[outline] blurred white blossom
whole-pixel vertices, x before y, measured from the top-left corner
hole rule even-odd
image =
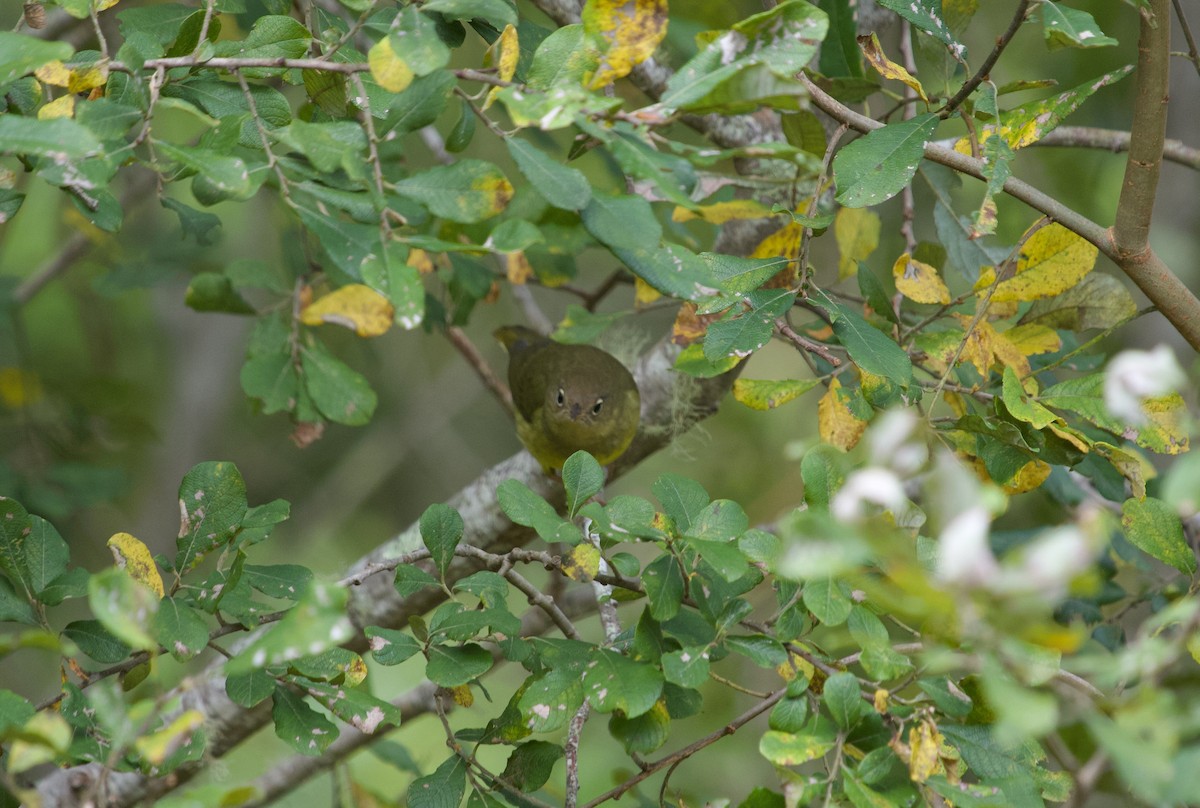
[[[897,515],[907,510],[908,502],[903,486],[895,473],[884,468],[870,467],[852,473],[834,496],[830,504],[831,513],[838,521],[856,521],[864,516],[863,504],[876,505]]]
[[[866,436],[872,465],[889,467],[905,477],[913,475],[925,465],[929,456],[928,446],[918,431],[920,423],[918,416],[910,409],[892,409],[879,416]]]
[[[1141,404],[1146,399],[1167,395],[1183,386],[1186,380],[1172,350],[1163,343],[1149,351],[1133,350],[1122,351],[1112,358],[1105,371],[1104,390],[1105,405],[1111,414],[1133,427],[1142,424],[1147,420]]]
[[[948,522],[939,537],[936,573],[938,578],[947,583],[971,587],[981,586],[988,587],[996,583],[999,575],[999,565],[990,547],[988,540],[991,517],[987,509],[980,505],[975,505],[959,513]]]

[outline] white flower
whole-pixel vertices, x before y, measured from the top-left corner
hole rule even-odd
[[[963,511],[949,521],[940,535],[936,570],[937,578],[948,583],[967,586],[987,586],[994,583],[999,573],[998,564],[988,542],[991,516],[985,507],[977,505]]]
[[[1179,389],[1185,382],[1185,377],[1171,349],[1163,343],[1150,351],[1130,350],[1121,352],[1112,358],[1106,369],[1104,383],[1104,396],[1105,404],[1110,413],[1132,427],[1146,422],[1146,416],[1141,406],[1144,399],[1163,396]]]
[[[872,464],[890,467],[906,477],[915,473],[928,461],[928,447],[918,433],[919,419],[910,409],[893,409],[884,413],[878,418],[867,436]]]
[[[1044,532],[1022,552],[1020,564],[1011,571],[1010,587],[1015,590],[1022,590],[1036,593],[1047,600],[1056,601],[1064,597],[1071,581],[1091,566],[1098,550],[1081,529],[1071,524]]]
[[[902,484],[894,473],[882,468],[867,468],[852,473],[834,496],[830,504],[831,513],[838,521],[855,521],[863,517],[862,507],[864,503],[874,504],[898,514],[907,509],[907,501]]]

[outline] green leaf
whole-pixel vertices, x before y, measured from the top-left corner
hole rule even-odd
[[[376,661],[383,665],[395,665],[403,662],[422,650],[422,644],[411,635],[402,631],[374,626],[368,626],[365,631],[372,654]]]
[[[497,487],[497,499],[501,509],[516,524],[533,528],[544,541],[551,543],[561,540],[567,540],[574,545],[582,538],[572,524],[558,515],[552,506],[522,483],[516,480],[506,480]]]
[[[429,648],[427,654],[426,676],[429,680],[442,687],[455,687],[466,684],[490,670],[493,664],[493,658],[490,652],[475,643],[466,643],[460,646],[442,645],[434,645]]]
[[[662,229],[649,203],[641,197],[624,195],[593,194],[587,204],[580,212],[584,226],[593,237],[610,248],[630,249],[640,245],[645,249],[657,249],[662,237]]]
[[[432,774],[415,779],[409,787],[407,794],[407,808],[459,808],[466,790],[467,776],[466,762],[457,754],[451,754]]]
[[[123,570],[113,567],[92,575],[88,584],[89,605],[100,622],[118,639],[131,647],[143,650],[154,650],[158,645],[152,633],[159,602],[154,592],[148,587],[134,580]]]
[[[532,89],[545,91],[555,87],[580,87],[587,75],[594,72],[599,63],[601,37],[585,32],[581,24],[564,25],[554,31],[539,44],[534,54],[526,79],[527,85]]]
[[[274,693],[276,689],[276,682],[275,677],[265,671],[257,670],[243,674],[226,676],[225,689],[227,694],[233,702],[243,707],[250,708],[256,706]]]
[[[806,607],[826,626],[836,626],[846,622],[852,611],[853,603],[843,590],[841,583],[831,578],[826,577],[811,580],[804,585],[803,600]]]
[[[770,339],[775,327],[775,320],[785,314],[795,304],[795,291],[787,289],[765,289],[749,293],[745,298],[750,308],[746,311],[734,310],[724,318],[709,325],[704,340],[704,352],[707,359],[714,361],[727,356],[745,357],[763,347]]]
[[[734,382],[733,393],[735,399],[751,409],[763,411],[773,409],[794,400],[820,384],[817,379],[796,380],[792,379],[774,380],[739,379]]]
[[[621,654],[607,649],[596,649],[590,656],[590,661],[583,678],[584,691],[595,709],[603,713],[619,710],[627,717],[636,717],[651,709],[660,697],[663,687],[663,676],[656,668],[644,663],[636,662]]]
[[[707,680],[709,672],[709,655],[706,648],[693,646],[670,652],[662,656],[662,669],[666,681],[688,688],[698,687]]]
[[[837,201],[846,207],[865,207],[878,204],[892,197],[909,184],[923,158],[925,143],[931,140],[940,120],[936,114],[927,113],[908,120],[879,128],[839,150],[832,164],[837,185]]]
[[[207,185],[222,198],[241,199],[251,194],[256,187],[252,181],[246,163],[239,157],[223,154],[209,149],[187,146],[179,146],[165,141],[154,140],[155,148],[169,159],[194,172],[205,181]]]
[[[416,76],[424,76],[444,67],[449,63],[451,52],[438,33],[437,24],[416,5],[409,5],[402,10],[398,16],[398,28],[389,32],[393,52],[402,55],[405,62]],[[469,116],[474,119],[474,113]]]
[[[40,120],[13,114],[0,115],[0,154],[8,154],[44,157],[54,160],[76,160],[103,153],[103,146],[91,131],[74,120],[67,118]]]
[[[33,584],[34,575],[30,567],[30,559],[28,553],[28,545],[33,529],[32,519],[23,506],[15,500],[7,497],[0,496],[0,568],[23,590],[23,594],[33,594],[35,590]]]
[[[501,31],[508,25],[517,25],[518,21],[517,13],[513,6],[504,0],[430,0],[422,5],[424,11],[435,11],[452,20],[482,20],[492,25],[496,30]]]
[[[569,517],[573,519],[581,506],[602,490],[605,480],[605,474],[603,469],[593,456],[584,451],[577,451],[565,461],[562,471],[562,479],[566,492]]]
[[[759,740],[759,751],[768,761],[780,766],[794,766],[822,757],[835,745],[835,739],[832,734],[821,728],[792,733],[767,730]]]
[[[912,364],[906,352],[892,340],[867,322],[863,317],[821,291],[810,298],[812,302],[826,311],[830,316],[835,334],[858,366],[869,373],[887,378],[905,389],[912,383]]]
[[[73,48],[66,42],[46,41],[30,36],[0,30],[0,86],[5,86],[46,64],[55,60],[66,61],[73,55]]]
[[[193,276],[185,294],[185,302],[188,307],[198,312],[220,312],[238,314],[254,314],[255,310],[234,288],[232,281],[223,274],[212,272],[202,272]]]
[[[685,533],[691,529],[693,521],[710,502],[709,495],[699,483],[691,479],[672,473],[664,473],[651,486],[652,491],[659,501],[665,513],[672,520],[679,531]]]
[[[1058,416],[1029,396],[1023,388],[1014,371],[1009,366],[1005,366],[1003,381],[1002,396],[1004,403],[1008,410],[1014,417],[1032,425],[1037,429],[1042,429],[1058,420]]]
[[[464,525],[462,518],[455,509],[443,504],[435,504],[428,507],[419,519],[419,528],[422,539],[440,573],[444,576],[454,557],[454,551],[463,537]]]
[[[416,78],[405,91],[398,94],[387,94],[391,102],[381,107],[373,97],[371,101],[374,114],[379,115],[386,113],[386,118],[379,132],[381,137],[385,132],[394,131],[400,134],[416,131],[436,121],[445,107],[450,94],[457,83],[454,74],[448,70],[438,70],[426,76]],[[368,84],[369,92],[372,85]]]
[[[306,701],[285,687],[277,686],[273,693],[272,718],[276,735],[298,753],[311,757],[319,757],[339,735],[339,729],[322,714],[310,707]]]
[[[244,40],[223,40],[214,44],[214,54],[219,57],[232,57],[244,59],[260,59],[301,58],[307,54],[312,35],[300,22],[290,17],[281,15],[264,15],[256,19],[250,32]],[[253,68],[244,70],[247,75],[258,77],[280,72],[281,68]]]
[[[370,421],[377,403],[377,397],[365,377],[353,370],[335,357],[321,343],[313,342],[301,349],[301,364],[305,389],[322,415],[332,421],[351,426],[362,426]]]
[[[209,629],[207,621],[199,611],[173,597],[165,597],[159,602],[157,613],[154,620],[154,636],[158,644],[169,651],[175,659],[182,662],[192,658],[205,649],[209,640]]]
[[[13,589],[12,585],[6,578],[0,577],[0,622],[18,622],[37,626],[38,622],[34,616],[31,603],[23,596],[19,596]]]
[[[1122,525],[1126,538],[1138,548],[1155,558],[1178,569],[1186,575],[1194,575],[1197,570],[1196,556],[1187,542],[1179,516],[1164,501],[1151,497],[1140,500],[1133,498],[1127,499],[1122,506]]]
[[[725,645],[734,652],[747,657],[757,666],[765,668],[774,668],[786,662],[788,655],[782,644],[777,639],[764,635],[729,635],[724,638]]]
[[[256,565],[246,564],[243,568],[243,580],[256,590],[270,597],[294,601],[298,600],[306,590],[313,578],[312,570],[304,566],[291,564],[265,565]]]
[[[549,779],[555,764],[563,757],[563,749],[556,744],[535,740],[516,745],[509,757],[501,777],[525,793],[532,793],[543,787]]]
[[[210,552],[231,540],[236,533],[248,508],[245,483],[235,465],[228,462],[205,462],[195,466],[184,476],[179,489],[180,508],[183,518],[174,566],[181,573],[190,570]]]
[[[1043,25],[1043,32],[1048,50],[1053,51],[1064,47],[1077,48],[1091,48],[1118,45],[1118,40],[1105,36],[1090,13],[1047,0],[1040,5]]]
[[[456,222],[471,223],[482,221],[502,212],[513,196],[513,187],[496,166],[483,160],[465,159],[448,166],[440,166],[428,169],[395,184],[396,191],[402,195],[415,199],[425,205],[434,214]]]
[[[614,711],[609,720],[608,729],[610,734],[621,743],[627,754],[649,754],[665,744],[669,736],[671,716],[664,700],[660,700],[651,709],[640,715],[631,718]],[[685,690],[681,692],[696,692]]]
[[[771,711],[768,719],[769,729],[776,731],[786,733],[798,732],[802,730],[808,717],[808,699],[802,696],[798,698],[785,698],[780,700]]]
[[[584,700],[580,666],[570,665],[566,667],[552,667],[544,674],[530,678],[517,700],[522,721],[532,732],[552,732],[565,727]]]
[[[275,130],[274,136],[292,149],[304,155],[319,172],[332,173],[342,170],[351,180],[365,180],[365,154],[367,147],[366,135],[359,123],[348,121],[310,123],[300,119],[294,119],[286,127]]]
[[[314,579],[299,600],[280,621],[256,637],[232,659],[226,663],[226,673],[230,675],[244,673],[320,653],[347,641],[354,633],[354,628],[345,612],[348,595],[344,587]]]
[[[838,725],[844,729],[850,729],[860,720],[866,707],[857,678],[849,672],[840,672],[826,679],[822,693],[822,699]]]
[[[1138,307],[1125,285],[1116,277],[1093,271],[1069,289],[1053,297],[1035,300],[1021,319],[1020,323],[1036,323],[1058,329],[1067,329],[1075,331],[1109,328],[1127,320],[1137,313]]]
[[[967,55],[966,48],[957,40],[944,18],[942,8],[942,0],[879,0],[879,5],[892,10],[921,30],[948,46],[957,60],[965,61]]]
[[[368,735],[399,726],[402,720],[400,709],[374,696],[362,689],[324,682],[296,682],[311,696],[342,721]]]
[[[124,660],[129,656],[131,648],[113,635],[99,620],[80,620],[69,623],[62,631],[63,636],[73,642],[85,654],[97,662],[104,664],[114,664]]]
[[[568,210],[583,210],[592,199],[592,191],[586,177],[578,170],[561,164],[525,140],[514,136],[505,139],[505,143],[514,162],[536,192],[553,206]]]

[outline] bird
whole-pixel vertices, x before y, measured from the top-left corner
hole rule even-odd
[[[594,346],[559,343],[524,326],[504,326],[493,332],[509,355],[508,380],[512,395],[517,436],[548,475],[560,474],[565,461],[578,450],[588,451],[601,465],[609,465],[625,452],[637,432],[640,420],[640,397],[636,382],[627,368],[612,355]]]

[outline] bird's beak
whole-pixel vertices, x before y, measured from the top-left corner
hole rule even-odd
[[[581,411],[581,406],[578,404],[573,404],[570,408],[570,415],[573,420],[577,420],[580,415]]]

